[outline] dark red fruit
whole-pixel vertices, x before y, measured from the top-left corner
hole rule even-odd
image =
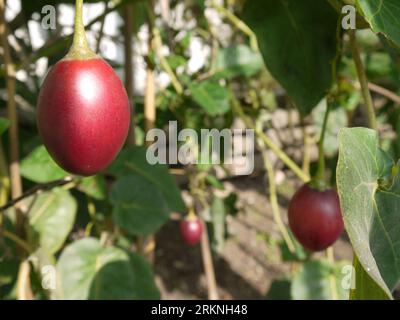
[[[324,191],[320,191],[312,188],[306,183],[294,195],[289,205],[288,215],[290,228],[300,243],[306,248],[311,251],[320,251],[325,249],[334,243],[339,237],[343,230],[343,223],[338,195],[335,190],[329,189]]]
[[[112,68],[101,58],[85,60],[62,60],[53,67],[47,76],[41,89],[38,102],[38,126],[40,134],[48,151],[57,163],[68,172],[81,175],[92,175],[107,167],[112,161],[120,150],[127,136],[130,122],[130,110],[127,95],[122,83]]]
[[[202,235],[203,229],[203,221],[196,217],[188,217],[180,222],[180,229],[181,235],[183,239],[186,243],[190,245],[194,245],[198,243],[200,240]]]

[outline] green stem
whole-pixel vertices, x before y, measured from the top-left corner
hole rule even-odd
[[[18,246],[25,250],[28,254],[32,253],[32,251],[28,243],[19,237],[15,234],[7,230],[2,230],[1,232],[3,236],[11,240],[17,244],[18,244]]]
[[[264,165],[267,171],[269,186],[269,194],[270,202],[274,220],[289,250],[293,254],[295,254],[296,249],[293,241],[285,225],[282,220],[280,213],[276,187],[275,182],[275,176],[273,167],[269,158],[264,150],[263,155]],[[264,142],[260,141],[262,145],[262,143]]]
[[[152,33],[154,38],[154,50],[158,57],[160,61],[161,66],[168,75],[175,90],[179,95],[182,95],[184,91],[182,84],[179,81],[168,61],[164,56],[161,51],[162,47],[162,40],[160,30],[156,27],[155,22],[156,17],[154,13],[152,3],[149,1],[147,1],[146,4],[150,27],[152,29]]]
[[[89,48],[87,38],[85,32],[85,28],[83,22],[83,0],[76,0],[76,8],[74,26],[74,33],[72,46],[70,50],[65,58],[73,60],[84,60],[94,58],[98,56]]]
[[[354,30],[350,30],[349,34],[350,36],[350,41],[352,49],[353,57],[355,64],[359,80],[364,101],[365,110],[367,114],[370,128],[377,130],[377,124],[372,97],[368,87],[368,82],[366,74],[364,68],[359,47],[357,43],[355,32]]]
[[[325,183],[325,165],[324,146],[324,142],[325,134],[327,127],[328,120],[331,107],[330,108],[331,102],[329,97],[327,100],[327,106],[322,125],[320,137],[318,144],[318,166],[314,181],[318,184],[317,185],[322,187]]]
[[[274,152],[276,156],[280,159],[304,182],[308,182],[310,178],[296,163],[267,136],[261,129],[256,127],[252,121],[252,120],[247,117],[242,108],[239,102],[236,97],[232,95],[232,106],[234,111],[244,122],[247,127],[254,130],[256,135]]]
[[[219,5],[213,1],[212,2],[211,6],[228,19],[233,25],[244,33],[249,37],[250,41],[250,45],[253,51],[258,52],[259,52],[259,48],[256,35],[255,34],[244,22],[231,12],[227,9]]]

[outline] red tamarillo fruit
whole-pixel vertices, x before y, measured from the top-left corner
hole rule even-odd
[[[297,191],[291,200],[289,206],[288,215],[290,228],[297,239],[304,247],[311,251],[320,251],[325,249],[334,243],[338,239],[344,228],[340,207],[339,199],[336,190],[329,189],[322,191],[315,189],[306,184]]]
[[[108,166],[116,156],[122,147],[128,133],[130,122],[130,110],[128,98],[124,87],[118,76],[109,64],[89,49],[84,30],[82,18],[82,0],[77,0],[76,7],[75,27],[73,44],[68,54],[60,61],[54,65],[44,80],[39,96],[37,108],[37,121],[39,132],[48,151],[57,164],[70,173],[86,176],[95,174]]]
[[[194,245],[198,243],[201,239],[202,234],[203,230],[203,224],[202,220],[197,217],[198,216],[188,214],[190,215],[180,222],[180,229],[181,235],[184,241],[189,245]]]

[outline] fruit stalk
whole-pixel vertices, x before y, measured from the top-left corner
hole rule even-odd
[[[73,42],[71,47],[68,53],[64,59],[77,60],[84,60],[97,57],[97,56],[89,47],[87,39],[85,32],[85,28],[83,22],[83,0],[76,0],[76,8],[74,26],[74,31]]]
[[[322,125],[320,137],[318,144],[318,166],[316,174],[313,180],[316,185],[317,189],[318,188],[324,189],[326,184],[325,179],[325,165],[324,146],[324,142],[325,134],[327,127],[328,120],[331,107],[331,98],[327,98],[327,106]]]

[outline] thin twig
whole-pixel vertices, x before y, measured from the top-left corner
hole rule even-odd
[[[253,51],[260,52],[259,48],[256,35],[255,34],[244,22],[231,12],[227,9],[219,5],[213,1],[212,2],[211,6],[216,9],[219,13],[223,14],[233,25],[244,33],[249,37],[250,41],[250,46]]]
[[[59,38],[54,38],[47,42],[40,48],[36,50],[19,64],[16,66],[16,70],[24,69],[32,63],[39,59],[42,55],[42,52],[48,50],[50,47],[58,45],[64,42],[68,42],[73,36],[73,32],[72,34]],[[101,14],[89,22],[84,28],[88,29],[96,23],[101,21],[105,16],[114,11],[128,4],[128,1],[123,1],[113,6],[107,7],[105,11]]]
[[[329,276],[330,284],[330,288],[333,301],[334,300],[338,300],[339,298],[337,287],[336,278],[334,274],[332,274]],[[334,252],[333,247],[331,246],[326,250],[327,256],[327,258],[331,265],[333,266],[335,265]]]
[[[155,76],[154,66],[150,63],[148,63],[146,73],[146,85],[144,101],[144,130],[145,134],[150,130],[154,128],[156,119],[156,110],[155,99],[156,95]],[[140,251],[144,254],[148,261],[152,264],[154,260],[155,240],[154,235],[150,235],[146,237],[138,237],[138,247]],[[155,45],[154,24],[155,26],[154,5],[153,0],[147,0],[148,15],[149,21],[149,28],[150,32],[148,42],[148,52],[150,53],[155,50]],[[147,142],[148,144],[151,142]]]
[[[247,117],[242,108],[239,102],[236,97],[232,95],[232,106],[234,111],[244,122],[247,127],[254,130],[256,135],[272,150],[277,157],[281,160],[304,182],[309,182],[309,175],[302,170],[293,160],[262,131],[262,129],[256,127],[251,119]]]
[[[19,150],[18,127],[18,118],[16,108],[15,97],[16,87],[15,70],[12,59],[9,45],[7,37],[7,30],[5,16],[5,5],[4,0],[0,0],[0,36],[3,49],[3,53],[6,75],[7,97],[7,104],[8,118],[10,122],[9,132],[10,154],[10,161],[9,165],[11,188],[11,195],[13,199],[18,198],[22,193],[22,182],[20,174],[19,161]],[[22,211],[16,208],[16,230],[20,236],[23,232],[24,217]]]
[[[28,260],[25,260],[20,263],[17,281],[17,294],[18,300],[33,300],[33,296],[31,287],[30,278],[30,273],[31,269],[30,264]]]
[[[201,248],[203,263],[203,267],[204,267],[207,285],[208,291],[208,300],[219,300],[217,286],[212,258],[208,237],[208,232],[205,226],[201,238]]]
[[[20,196],[8,202],[4,205],[0,207],[0,214],[9,208],[20,202],[25,199],[33,195],[36,195],[41,193],[52,189],[56,187],[65,185],[73,181],[73,178],[68,176],[60,180],[56,180],[48,183],[43,184],[39,184],[37,185]]]
[[[368,82],[368,88],[372,91],[381,95],[387,98],[395,103],[400,105],[400,96],[394,92],[388,89],[374,83]],[[351,81],[351,82],[356,89],[361,89],[359,82],[355,82]]]
[[[124,72],[125,70],[125,85],[129,101],[131,108],[131,120],[129,132],[127,140],[127,145],[131,146],[135,146],[135,115],[134,92],[134,72],[132,43],[133,33],[133,3],[124,8],[124,41],[125,63]]]
[[[95,52],[98,54],[100,51],[100,47],[101,43],[104,33],[104,29],[106,17],[104,14],[100,21],[100,27],[97,39]],[[104,3],[105,9],[106,10],[107,10],[108,2],[105,1]]]
[[[160,31],[155,24],[155,16],[154,11],[151,4],[152,1],[149,0],[147,3],[147,8],[152,36],[152,46],[153,50],[157,55],[160,61],[160,65],[170,78],[172,85],[177,93],[182,96],[184,90],[182,85],[179,81],[168,61],[162,53],[162,45],[163,47]]]
[[[31,249],[29,244],[24,240],[19,237],[15,234],[7,230],[0,230],[0,235],[3,235],[4,237],[9,239],[16,243],[18,246],[25,250],[27,254],[31,254],[32,253],[32,249]]]
[[[359,49],[354,29],[349,31],[350,38],[351,48],[352,46],[353,60],[354,60],[359,80],[364,101],[364,105],[367,115],[370,128],[377,130],[377,123],[375,114],[373,101],[368,86],[368,82],[361,57],[360,49]]]
[[[270,202],[274,220],[289,250],[293,254],[295,254],[295,246],[284,223],[283,222],[280,213],[275,182],[275,177],[274,170],[272,164],[265,151],[264,147],[263,155],[264,165],[266,169],[268,178],[269,186],[269,194]],[[259,144],[263,147],[263,142],[259,140]]]

